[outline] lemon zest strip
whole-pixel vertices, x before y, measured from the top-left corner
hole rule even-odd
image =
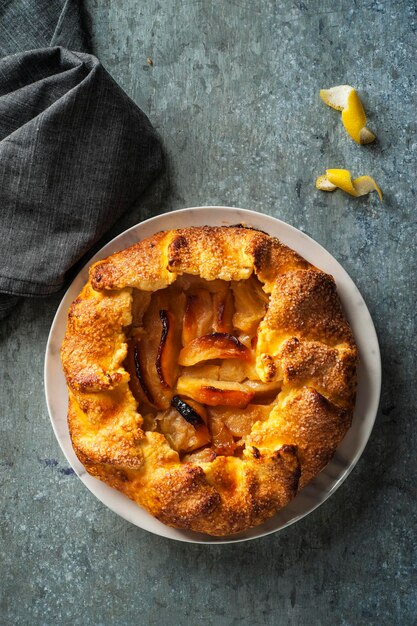
[[[366,115],[361,101],[355,89],[348,85],[341,85],[327,89],[320,90],[320,97],[326,104],[332,108],[342,112],[342,121],[345,128],[349,135],[358,143],[362,145],[370,143],[374,141],[377,137],[366,126]]]
[[[327,169],[326,174],[318,177],[316,181],[316,188],[323,191],[331,192],[338,188],[355,197],[359,197],[368,194],[373,191],[377,192],[380,200],[382,203],[382,193],[380,188],[372,177],[365,175],[352,180],[351,173],[345,169]]]

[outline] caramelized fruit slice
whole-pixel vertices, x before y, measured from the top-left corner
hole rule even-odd
[[[171,402],[171,406],[173,406],[182,416],[187,422],[191,424],[196,428],[200,426],[205,424],[207,420],[205,407],[192,400],[185,401],[178,396],[174,396]]]
[[[234,302],[232,293],[228,288],[223,291],[220,291],[212,295],[213,307],[213,331],[221,333],[231,333],[233,329]]]
[[[184,395],[209,406],[233,406],[243,408],[247,406],[256,393],[238,382],[220,381],[208,379],[194,378],[186,376],[181,376],[177,382],[177,389],[179,394]]]
[[[212,325],[212,302],[210,293],[205,289],[198,289],[187,295],[183,322],[182,337],[182,342],[184,346],[191,342],[194,339],[210,332]]]
[[[222,420],[214,416],[210,418],[209,422],[212,440],[212,446],[215,452],[219,455],[233,455],[236,449],[237,445],[231,432]]]
[[[140,345],[137,341],[134,346],[133,351],[134,362],[135,372],[141,388],[148,401],[152,404],[154,403],[154,399],[151,392],[148,387],[145,380],[145,376],[140,359]]]
[[[152,403],[156,408],[165,409],[169,407],[172,396],[172,392],[170,388],[174,386],[178,375],[178,355],[180,347],[181,324],[182,318],[182,309],[185,299],[184,295],[167,289],[152,294],[151,302],[143,318],[143,328],[139,332],[140,339],[137,353],[144,386],[148,391],[144,393],[148,398],[152,397]]]
[[[214,419],[221,420],[229,430],[234,437],[242,437],[247,435],[250,433],[253,426],[257,421],[266,421],[272,408],[264,405],[249,404],[246,408],[237,410],[224,407],[210,408],[209,413],[210,419]]]
[[[156,406],[151,392],[146,381],[146,373],[143,367],[140,355],[140,337],[137,335],[132,337],[128,344],[128,351],[125,363],[125,367],[130,376],[129,386],[137,402],[140,404],[144,403],[150,406]]]
[[[249,360],[251,356],[250,350],[245,346],[234,336],[226,333],[213,333],[195,339],[181,350],[179,356],[179,364],[185,366],[192,366],[199,362],[212,359],[223,359],[236,358],[245,360]]]
[[[180,349],[180,324],[176,322],[176,318],[172,312],[162,309],[159,313],[162,326],[161,336],[156,359],[156,368],[160,382],[165,388],[173,388],[178,374],[178,356]]]
[[[171,408],[156,417],[160,430],[166,437],[172,447],[179,452],[185,452],[194,450],[200,448],[210,442],[210,435],[205,422],[206,416],[205,408],[197,404],[197,403],[174,396]]]
[[[253,276],[247,280],[235,282],[231,283],[235,302],[235,313],[233,317],[233,324],[235,328],[249,334],[253,335],[256,331],[257,327],[264,316],[268,305],[268,297],[262,289],[261,282]]]

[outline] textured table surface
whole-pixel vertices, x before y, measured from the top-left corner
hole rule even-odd
[[[45,343],[60,297],[23,303],[1,327],[1,557],[1,624],[90,625],[310,625],[408,625],[416,623],[416,513],[415,342],[415,263],[416,81],[417,22],[414,1],[234,1],[179,0],[175,2],[87,0],[95,52],[129,95],[144,109],[162,137],[167,155],[167,175],[155,184],[138,207],[113,230],[114,234],[156,212],[204,204],[228,204],[272,214],[307,232],[334,254],[354,279],[367,302],[379,335],[383,361],[383,388],[380,409],[371,439],[356,469],[332,498],[307,518],[280,533],[245,544],[218,546],[185,545],[153,536],[118,518],[91,495],[69,468],[54,437],[45,406],[42,378]],[[339,114],[324,106],[317,95],[320,88],[348,82],[358,88],[368,113],[369,126],[379,136],[376,144],[360,148],[344,133]],[[341,193],[325,194],[314,190],[315,177],[329,167],[349,167],[355,175],[373,174],[385,192],[383,205],[375,195],[357,200]]]

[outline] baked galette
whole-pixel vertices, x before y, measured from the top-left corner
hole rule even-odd
[[[328,463],[351,424],[355,400],[357,351],[351,330],[343,313],[333,278],[315,267],[277,239],[262,232],[241,226],[221,227],[205,226],[160,232],[91,266],[89,280],[71,307],[61,354],[69,392],[68,422],[74,450],[89,473],[127,495],[167,525],[220,536],[232,534],[259,525],[282,508]]]

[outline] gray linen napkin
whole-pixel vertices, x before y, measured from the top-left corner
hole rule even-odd
[[[70,269],[135,201],[162,168],[162,152],[159,140],[147,118],[114,81],[95,57],[84,52],[87,42],[77,1],[23,0],[17,2],[7,1],[0,7],[0,52],[15,52],[16,47],[39,45],[46,46],[0,58],[0,318],[5,316],[21,296],[41,296],[57,292],[64,285]],[[62,47],[66,43],[74,49]]]

